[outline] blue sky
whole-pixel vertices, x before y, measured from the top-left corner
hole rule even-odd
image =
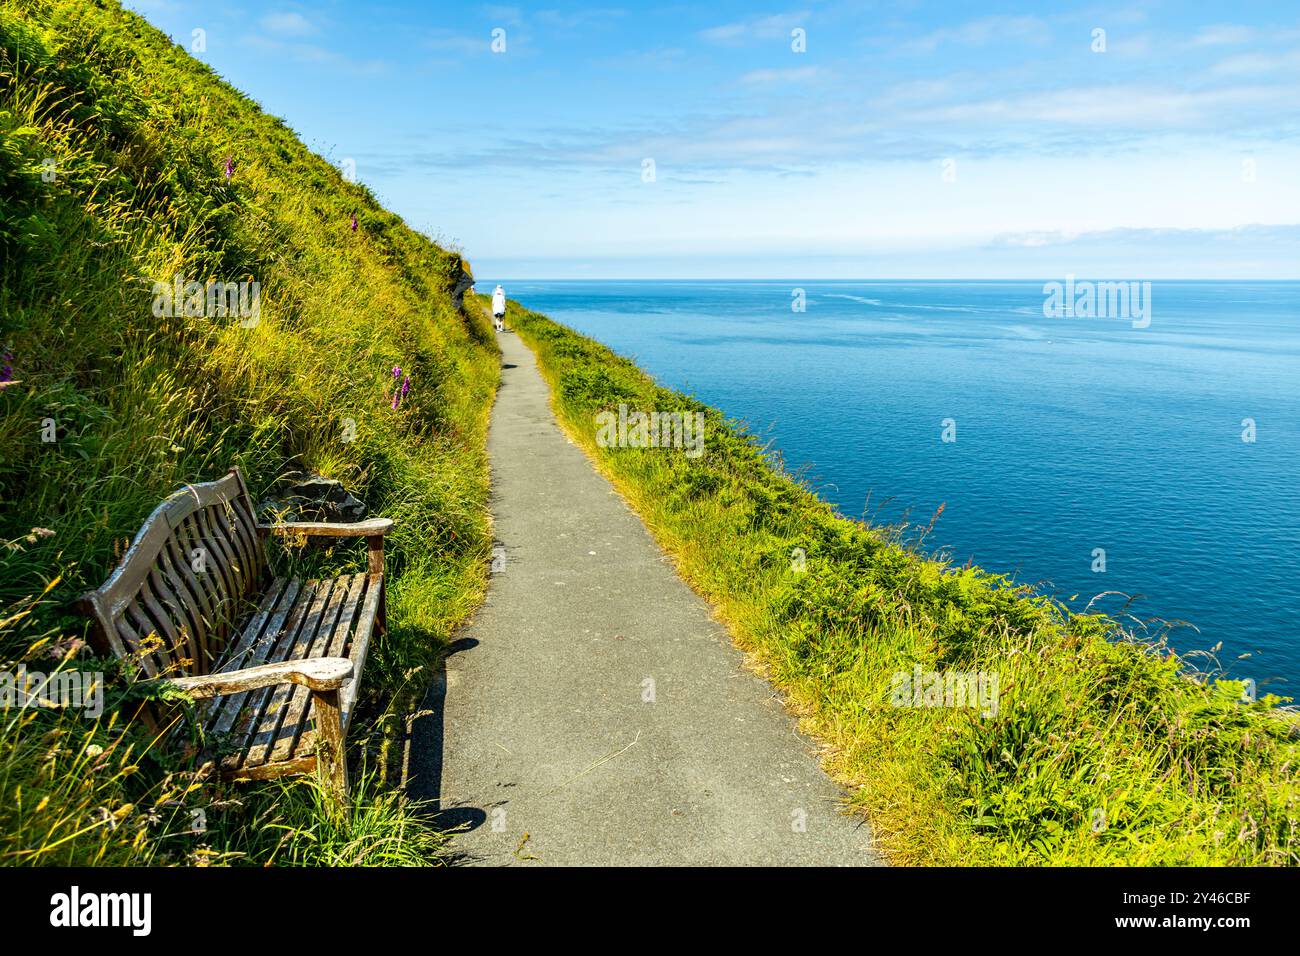
[[[285,3],[126,0],[188,49],[195,29],[205,30],[207,50],[194,54],[294,128],[310,146],[335,162],[354,161],[358,178],[412,225],[463,250],[479,276],[531,278],[629,277],[978,278],[1063,276],[1300,278],[1300,6],[1295,3],[857,3],[499,6],[472,3]]]

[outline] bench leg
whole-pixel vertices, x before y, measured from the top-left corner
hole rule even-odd
[[[339,690],[313,691],[313,709],[315,717],[317,762],[331,806],[331,812],[341,819],[347,807],[348,787],[345,744],[342,729]]]

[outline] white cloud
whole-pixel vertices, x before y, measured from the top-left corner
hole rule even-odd
[[[1219,76],[1239,76],[1264,74],[1285,70],[1294,70],[1300,68],[1300,49],[1277,54],[1267,53],[1243,53],[1228,57],[1214,64],[1210,72]]]
[[[747,85],[797,84],[814,80],[824,75],[826,71],[815,65],[795,68],[783,69],[762,69],[750,71],[740,77],[740,82]]]
[[[945,77],[903,81],[891,86],[875,101],[878,106],[890,106],[950,98],[962,89],[964,84],[956,83],[952,77]]]
[[[300,13],[289,11],[276,11],[263,16],[259,21],[262,27],[274,34],[290,37],[300,37],[312,35],[317,32],[318,27]]]
[[[573,11],[562,11],[551,9],[538,11],[534,17],[538,25],[552,29],[563,31],[577,30],[587,26],[605,24],[626,16],[626,11],[618,8],[591,8]]]
[[[248,38],[249,45],[279,56],[287,56],[299,62],[321,66],[359,76],[377,75],[388,71],[391,65],[382,60],[357,60],[314,43],[290,42],[254,35]]]
[[[484,8],[484,14],[496,25],[512,26],[517,27],[522,25],[523,20],[521,11],[518,7],[501,5],[489,5]]]
[[[1180,90],[1129,85],[1066,88],[1049,92],[1007,96],[914,112],[910,118],[915,121],[983,123],[997,121],[1016,123],[1052,123],[1076,126],[1117,126],[1142,129],[1151,132],[1167,129],[1212,127],[1250,106],[1283,105],[1294,100],[1293,92],[1282,86],[1257,85],[1197,90]]]
[[[806,11],[753,18],[722,25],[701,31],[700,37],[709,42],[727,45],[736,45],[759,40],[789,39],[792,30],[797,27],[805,27],[810,14]]]
[[[1050,39],[1050,31],[1046,23],[1037,17],[1027,16],[991,16],[967,22],[957,27],[941,29],[917,38],[906,44],[911,48],[929,51],[948,43],[975,46],[982,46],[995,42],[1012,41],[1044,43]]]
[[[491,38],[489,34],[473,35],[453,32],[449,30],[440,29],[434,31],[425,42],[427,46],[442,52],[460,55],[472,55],[489,53],[491,48]],[[510,36],[510,42],[515,42],[517,38]]]
[[[1196,47],[1226,45],[1237,45],[1248,42],[1253,38],[1254,32],[1249,27],[1230,24],[1220,24],[1203,28],[1190,40],[1190,45]]]

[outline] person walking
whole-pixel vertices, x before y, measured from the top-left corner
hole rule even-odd
[[[494,321],[495,330],[502,333],[504,326],[504,318],[506,311],[506,299],[503,287],[499,284],[495,287],[492,297],[492,310]]]

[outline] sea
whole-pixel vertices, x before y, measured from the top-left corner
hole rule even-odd
[[[1150,639],[1162,635],[1197,668],[1255,680],[1257,688],[1288,696],[1300,686],[1300,282],[1153,281],[1125,304],[1099,290],[1097,308],[1073,307],[1088,285],[1063,289],[1064,279],[1023,281],[559,281],[492,279],[479,288],[503,284],[508,296],[630,357],[662,384],[688,392],[748,425],[843,514],[918,531],[934,523],[919,545],[958,564],[973,563],[1054,595],[1076,610],[1105,610]]]

